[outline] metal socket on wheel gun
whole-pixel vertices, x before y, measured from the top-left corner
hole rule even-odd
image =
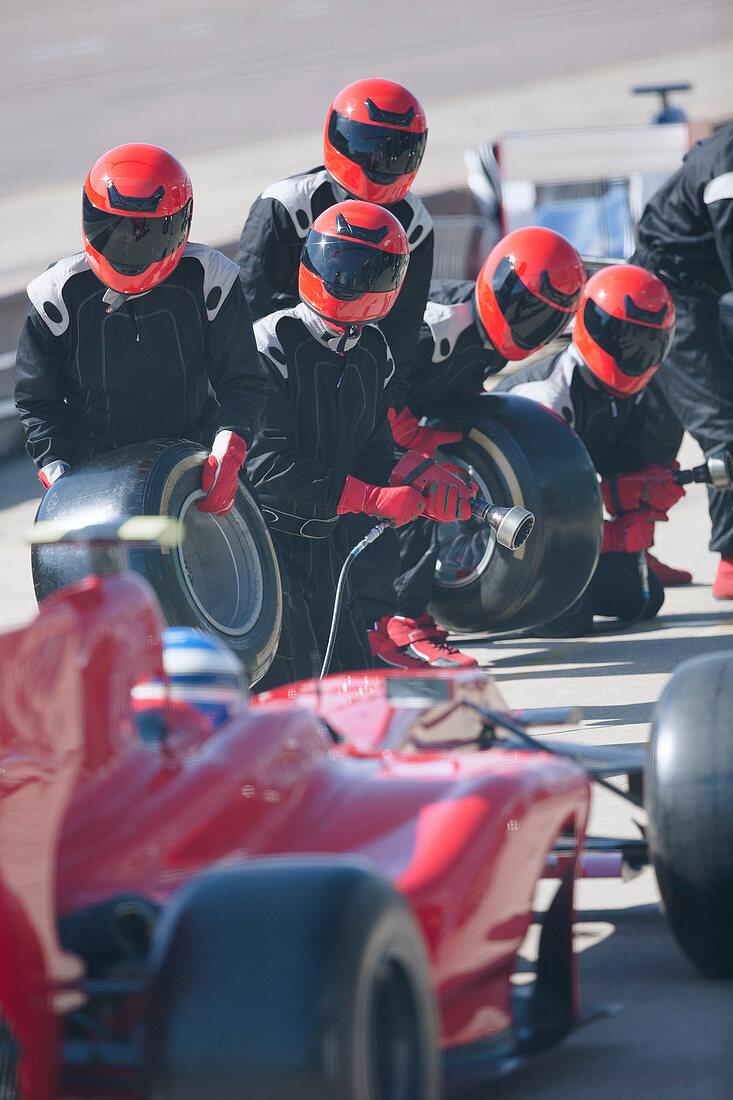
[[[688,470],[678,470],[673,475],[673,479],[677,485],[685,485],[691,483],[704,483],[719,491],[727,490],[733,487],[733,458],[728,450],[724,449],[709,456],[703,464]]]
[[[473,516],[490,526],[495,533],[497,542],[501,545],[513,551],[518,549],[525,543],[533,528],[535,521],[534,515],[529,511],[519,506],[505,507],[496,505],[476,495],[471,502],[471,508]]]

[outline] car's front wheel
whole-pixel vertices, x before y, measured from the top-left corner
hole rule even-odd
[[[160,926],[152,956],[145,1047],[147,1094],[152,1100],[380,1100],[435,1100],[438,1094],[437,1039],[432,990],[422,937],[406,904],[386,880],[360,862],[340,857],[286,857],[256,860],[203,874],[175,899]]]

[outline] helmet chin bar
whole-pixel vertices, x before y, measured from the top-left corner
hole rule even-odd
[[[340,324],[330,319],[323,317],[324,324],[332,331],[336,334],[340,335],[353,336],[364,326],[365,322],[357,323],[353,323],[346,325]]]
[[[150,292],[148,290],[132,293],[128,293],[117,291],[112,288],[107,288],[103,296],[102,301],[107,307],[107,312],[110,313],[114,312],[129,300],[142,296]]]
[[[318,312],[311,306],[303,300],[303,304],[306,308],[304,319],[309,329],[316,338],[332,349],[342,353],[355,343],[361,329],[365,323],[356,323],[345,326],[331,321]]]

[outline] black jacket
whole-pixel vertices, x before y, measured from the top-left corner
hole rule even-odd
[[[368,483],[387,485],[395,462],[393,438],[387,417],[389,384],[394,368],[384,336],[374,325],[366,325],[343,355],[333,349],[339,338],[317,339],[303,320],[308,316],[306,305],[269,315],[255,323],[255,336],[268,377],[267,402],[260,427],[248,453],[246,467],[272,530],[322,537],[330,533],[338,522],[336,509],[348,474]]]
[[[647,203],[638,226],[638,247],[632,259],[684,287],[686,283],[706,289],[717,297],[733,288],[733,123],[722,127],[712,136],[694,145],[685,157],[681,168],[659,188]]]
[[[661,459],[654,446],[655,433],[647,430],[648,422],[646,390],[625,399],[617,399],[596,385],[573,345],[559,354],[532,364],[500,380],[494,388],[495,392],[509,392],[532,399],[557,413],[573,428],[586,447],[597,472],[601,477],[632,472]]]
[[[460,401],[482,391],[485,379],[501,370],[507,361],[494,347],[484,329],[475,307],[475,281],[435,279],[430,282],[429,299],[425,311],[415,359],[410,372],[405,393],[405,403],[413,414],[419,417],[425,415],[438,416],[444,413],[452,401]]]
[[[332,178],[323,166],[288,178],[267,188],[254,202],[243,227],[235,259],[241,270],[240,276],[254,321],[282,308],[291,308],[299,303],[298,275],[301,250],[310,228],[317,217],[331,206],[351,197]],[[422,202],[409,191],[405,198],[387,208],[404,227],[410,246],[410,261],[402,288],[393,308],[379,326],[387,338],[397,369],[395,381],[396,392],[413,359],[428,293],[433,261],[434,236],[431,219]]]
[[[238,267],[219,252],[190,242],[173,273],[149,292],[129,299],[112,313],[102,300],[107,289],[91,270],[84,252],[57,262],[28,286],[31,304],[21,335],[16,360],[16,403],[26,436],[27,450],[39,468],[57,459],[72,465],[95,454],[136,442],[160,437],[189,438],[208,446],[218,428],[233,430],[249,443],[264,401],[263,374],[255,344],[247,304],[238,281]]]

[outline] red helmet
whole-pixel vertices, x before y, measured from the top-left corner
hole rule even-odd
[[[636,265],[621,264],[607,267],[597,272],[588,282],[574,325],[573,340],[588,368],[609,391],[622,397],[636,393],[646,385],[664,360],[673,341],[675,326],[675,307],[668,290],[656,275]]]
[[[299,272],[299,290],[302,300],[331,326],[339,330],[379,320],[388,313],[399,293],[409,262],[409,244],[404,230],[396,218],[382,207],[358,200],[349,200],[329,208],[314,221],[302,249]]]
[[[425,115],[416,98],[402,85],[385,79],[371,78],[352,83],[337,95],[330,108],[324,132],[324,164],[331,176],[351,194],[362,199],[384,205],[397,202],[407,193],[419,168],[426,145],[427,131]]]
[[[490,339],[501,355],[510,360],[521,360],[548,343],[562,331],[576,311],[586,279],[586,272],[580,256],[571,243],[558,233],[544,227],[524,227],[509,233],[495,245],[479,272],[476,284],[476,299],[480,318]]]
[[[185,169],[176,158],[159,147],[146,144],[125,144],[108,151],[92,167],[84,185],[82,222],[86,255],[94,272],[105,285],[121,293],[135,294],[147,291],[171,274],[180,259],[190,231],[193,197],[191,181]]]

